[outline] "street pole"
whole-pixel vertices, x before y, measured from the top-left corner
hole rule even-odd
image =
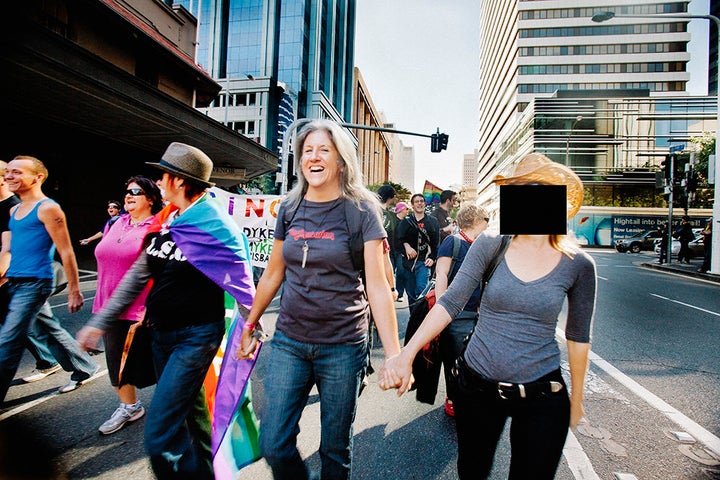
[[[717,96],[716,126],[715,139],[715,158],[714,162],[716,179],[715,184],[713,206],[713,231],[711,251],[711,268],[710,273],[720,275],[720,233],[715,225],[720,225],[720,182],[718,180],[720,177],[720,90]],[[717,62],[720,67],[720,19],[713,15],[700,15],[684,13],[649,15],[617,15],[613,12],[609,11],[597,12],[592,18],[592,21],[598,23],[606,21],[615,17],[620,18],[649,18],[654,19],[667,18],[690,19],[706,19],[715,23],[718,30],[718,55]],[[668,246],[669,250],[671,250],[671,245]]]
[[[668,204],[669,208],[668,217],[668,224],[667,233],[668,239],[666,252],[666,262],[669,266],[671,262],[672,254],[672,240],[673,226],[672,222],[673,216],[674,190],[674,161],[675,155],[670,153],[669,159],[670,165],[669,191]]]

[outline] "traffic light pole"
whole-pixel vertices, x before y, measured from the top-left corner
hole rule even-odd
[[[289,150],[290,140],[298,129],[302,126],[313,121],[313,119],[303,118],[294,121],[284,132],[283,139],[281,157],[281,172],[282,176],[280,190],[280,195],[285,195],[289,188]],[[404,135],[410,135],[430,138],[434,141],[440,135],[444,136],[444,145],[447,144],[448,135],[438,133],[429,135],[415,132],[403,131],[390,128],[380,127],[346,123],[339,123],[340,126],[350,129],[372,130],[377,131],[394,133]]]

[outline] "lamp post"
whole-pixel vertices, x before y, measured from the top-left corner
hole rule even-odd
[[[716,99],[718,99],[716,117],[715,148],[715,185],[713,207],[713,229],[715,233],[712,238],[711,261],[711,273],[716,274],[720,274],[720,234],[718,234],[718,228],[714,225],[720,225],[720,111],[720,91]],[[666,18],[689,19],[706,19],[714,22],[720,33],[720,18],[712,15],[700,15],[685,13],[681,13],[650,15],[624,15],[626,14],[617,15],[611,11],[603,11],[593,15],[592,21],[599,23],[609,20],[615,17],[620,18],[639,18],[662,19]],[[718,64],[720,67],[720,34],[718,36]],[[667,226],[670,230],[671,225]]]
[[[575,120],[570,129],[566,139],[565,165],[569,167],[570,167],[569,162],[569,147],[570,139],[576,126],[583,118],[581,115],[578,115]]]

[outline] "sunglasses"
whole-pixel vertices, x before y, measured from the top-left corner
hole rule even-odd
[[[144,195],[145,193],[143,189],[139,188],[128,188],[125,193],[127,195],[133,196],[137,196]]]

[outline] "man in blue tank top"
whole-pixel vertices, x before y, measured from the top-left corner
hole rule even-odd
[[[53,290],[54,275],[52,267],[53,256],[56,248],[61,258],[68,281],[68,309],[72,314],[82,308],[84,300],[80,291],[77,264],[71,244],[64,213],[58,204],[46,197],[40,187],[49,174],[42,162],[34,157],[18,156],[7,165],[5,177],[9,189],[20,198],[21,203],[11,209],[8,231],[2,233],[2,250],[0,254],[0,274],[7,279],[10,300],[6,317],[0,329],[0,400],[4,400],[6,393],[19,365],[29,329],[46,341],[53,355],[66,371],[72,371],[71,382],[60,388],[61,393],[74,390],[97,371],[98,367],[86,353],[82,351],[70,335],[62,328],[49,310],[48,299]]]

